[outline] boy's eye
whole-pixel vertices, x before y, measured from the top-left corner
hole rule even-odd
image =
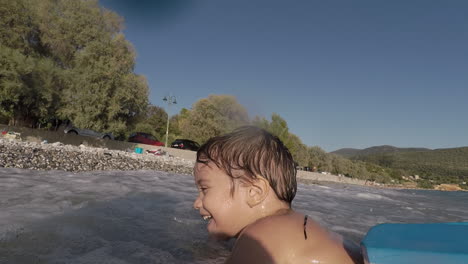
[[[200,187],[200,191],[204,193],[205,193],[208,188],[206,187]]]

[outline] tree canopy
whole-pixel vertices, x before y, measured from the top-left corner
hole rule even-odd
[[[165,140],[166,127],[168,115],[164,109],[158,106],[153,105],[149,105],[145,111],[144,111],[143,115],[138,118],[138,121],[134,127],[133,132],[143,132],[151,134],[161,141]]]
[[[211,95],[206,98],[201,99],[194,103],[191,110],[186,109],[177,117],[178,129],[180,132],[180,137],[191,139],[198,142],[206,142],[209,138],[229,132],[240,126],[249,124],[249,120],[247,111],[242,105],[238,103],[235,97],[230,95]]]
[[[123,19],[116,14],[99,6],[97,0],[0,0],[0,115],[8,119],[10,124],[37,127],[54,119],[69,119],[77,126],[102,131],[110,131],[123,136],[129,127],[134,125],[134,118],[146,109],[148,102],[148,87],[145,77],[134,74],[135,52],[132,46],[125,38],[121,31],[123,27]]]

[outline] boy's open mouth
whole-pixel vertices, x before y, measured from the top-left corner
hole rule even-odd
[[[206,216],[202,216],[205,221],[210,220],[212,217],[208,215]]]

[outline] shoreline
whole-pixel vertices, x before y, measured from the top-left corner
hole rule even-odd
[[[173,173],[188,174],[192,174],[192,170],[195,163],[196,153],[192,151],[146,145],[137,145],[144,149],[144,153],[140,154],[134,153],[133,149],[121,150],[111,150],[107,148],[88,146],[82,144],[78,146],[68,145],[59,142],[51,143],[14,139],[0,137],[0,167],[11,168],[17,168],[37,170],[58,170],[74,172],[94,171],[119,170],[125,171],[130,170],[158,170]],[[368,184],[369,181],[328,174],[323,174],[316,172],[312,172],[297,170],[297,182],[308,184],[317,184],[329,182],[334,183],[350,184],[385,189],[405,189],[428,190],[438,190],[436,189],[426,189],[409,186],[399,185],[388,185],[382,184],[374,185]],[[158,151],[155,155],[146,151]],[[457,191],[467,191],[462,189]]]

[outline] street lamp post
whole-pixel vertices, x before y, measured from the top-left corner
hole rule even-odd
[[[170,105],[175,104],[177,104],[175,96],[165,96],[163,99],[163,101],[168,103],[167,112],[167,124],[166,133],[165,146],[167,149],[168,144],[168,140],[169,122],[169,111]]]

